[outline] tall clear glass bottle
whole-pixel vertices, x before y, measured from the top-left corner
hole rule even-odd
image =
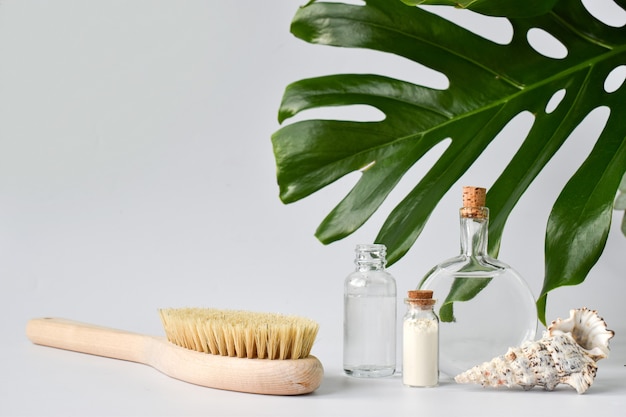
[[[343,362],[344,372],[348,375],[356,377],[381,377],[393,375],[396,367],[396,317],[397,313],[396,296],[396,282],[392,275],[386,271],[386,247],[381,244],[358,244],[356,248],[355,271],[346,277],[344,284],[344,309]]]
[[[418,288],[432,290],[440,296],[436,308],[440,321],[440,370],[452,377],[474,366],[506,353],[509,347],[520,346],[524,341],[534,339],[537,327],[537,317],[535,300],[526,282],[512,267],[487,255],[489,211],[485,204],[485,188],[463,187],[463,206],[460,210],[461,242],[461,254],[433,267],[422,280]]]

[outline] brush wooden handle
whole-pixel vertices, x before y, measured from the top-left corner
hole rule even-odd
[[[57,318],[42,318],[29,321],[26,328],[27,337],[36,344],[146,364],[176,379],[207,387],[235,391],[261,394],[284,395],[296,395],[309,393],[318,388],[323,377],[323,368],[321,363],[314,355],[303,359],[276,360],[239,358],[213,355],[186,349],[170,343],[163,337],[155,337]]]

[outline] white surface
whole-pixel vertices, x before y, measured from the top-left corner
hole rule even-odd
[[[28,1],[11,0],[0,3],[0,328],[4,339],[0,349],[0,416],[267,415],[418,415],[499,415],[621,415],[626,405],[626,365],[624,311],[626,239],[620,234],[618,212],[604,254],[583,285],[555,290],[549,297],[548,318],[566,317],[570,308],[585,306],[599,310],[617,334],[612,342],[613,356],[602,363],[595,385],[582,397],[570,389],[497,392],[450,384],[427,390],[404,389],[398,377],[377,381],[352,380],[341,375],[341,298],[343,278],[351,271],[354,244],[372,242],[387,212],[427,167],[429,158],[416,166],[371,221],[353,236],[325,248],[312,235],[321,218],[342,198],[356,176],[351,176],[297,204],[285,207],[278,199],[270,135],[279,128],[275,117],[285,85],[302,78],[341,72],[375,72],[412,80],[431,73],[396,57],[306,44],[289,35],[289,23],[299,3],[291,1]],[[278,398],[214,391],[173,380],[146,366],[34,346],[25,339],[24,326],[30,317],[58,316],[149,334],[162,334],[156,309],[180,306],[207,306],[302,314],[319,321],[322,327],[313,351],[326,366],[326,377],[318,392],[306,397]],[[500,258],[517,268],[537,295],[543,278],[543,240],[546,218],[557,194],[592,145],[593,134],[601,128],[603,113],[599,110],[584,124],[535,182],[513,212],[504,236]],[[451,192],[441,203],[419,241],[402,261],[391,268],[401,292],[412,289],[432,264],[458,252],[457,194]],[[490,186],[521,137],[527,115],[522,115],[459,183]]]
[[[570,416],[622,416],[626,403],[626,354],[623,343],[612,351],[612,357],[599,363],[599,371],[593,386],[584,394],[580,395],[571,387],[561,386],[551,393],[538,388],[529,391],[485,389],[479,386],[458,385],[447,379],[437,388],[405,388],[399,376],[375,380],[362,380],[344,376],[329,357],[325,378],[320,388],[311,395],[292,397],[274,397],[221,391],[195,386],[169,378],[146,366],[36,346],[21,341],[11,350],[22,369],[10,373],[12,381],[4,381],[2,406],[4,415],[81,416],[360,416],[511,416],[547,415]]]

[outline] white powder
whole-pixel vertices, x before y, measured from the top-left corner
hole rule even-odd
[[[403,383],[408,386],[417,387],[425,387],[436,386],[438,382],[438,324],[436,320],[426,319],[411,319],[405,321],[403,327]]]

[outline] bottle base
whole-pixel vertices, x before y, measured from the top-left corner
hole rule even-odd
[[[344,373],[349,376],[359,378],[373,378],[388,377],[394,375],[395,371],[395,368],[382,367],[366,366],[362,366],[360,367],[356,367],[344,368]]]
[[[436,383],[431,385],[415,385],[404,383],[403,385],[408,388],[431,388],[438,387],[440,383]]]

